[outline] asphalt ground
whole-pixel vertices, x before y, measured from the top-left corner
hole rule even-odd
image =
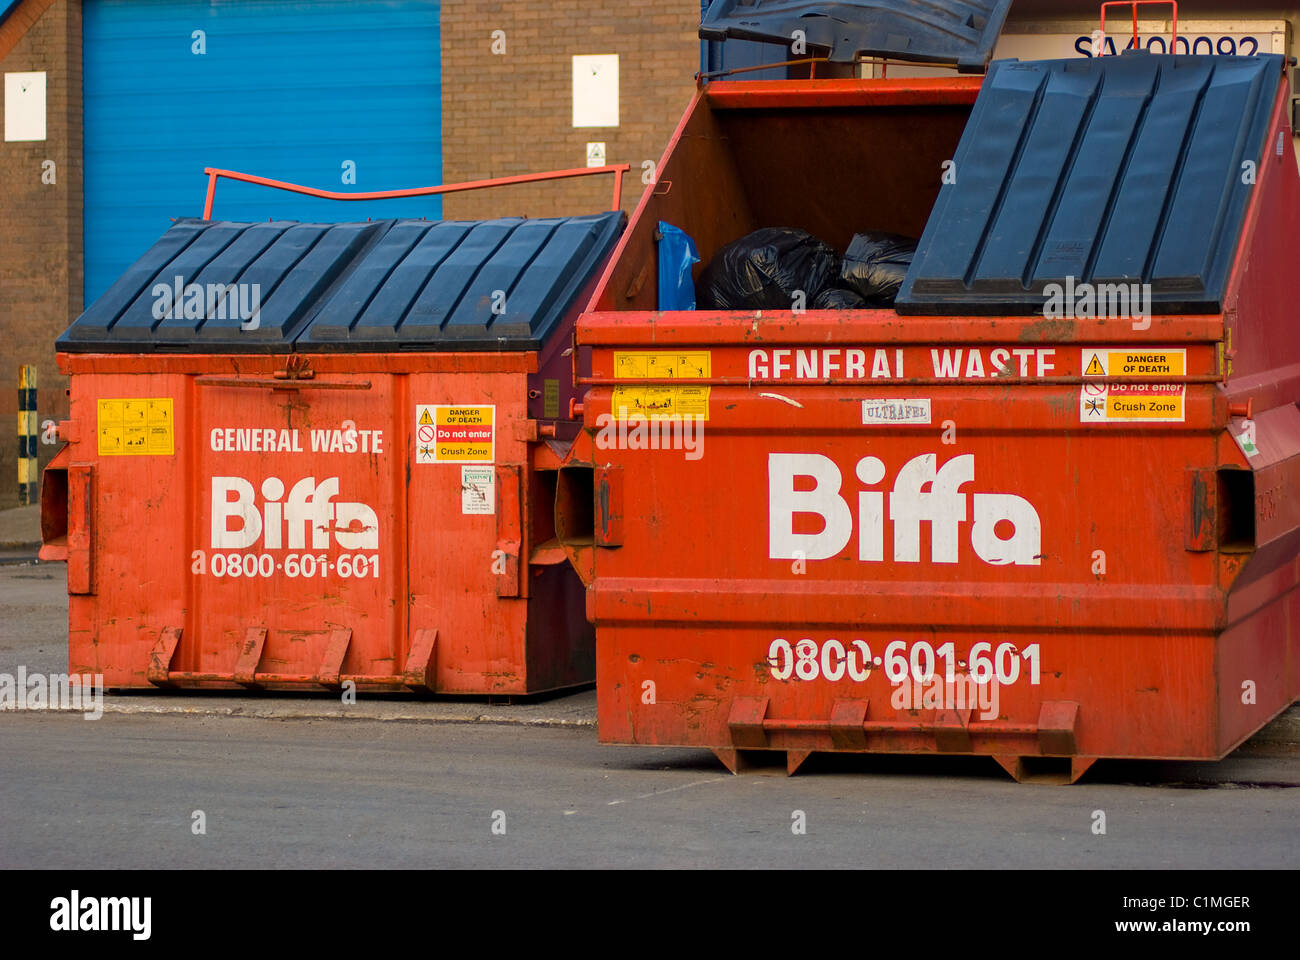
[[[476,698],[361,697],[351,706],[333,695],[119,694],[106,696],[104,717],[90,722],[77,713],[6,711],[0,714],[0,867],[472,867],[1107,868],[1293,868],[1300,863],[1300,756],[1295,708],[1221,763],[1099,762],[1072,788],[1015,784],[987,757],[814,756],[790,779],[780,758],[733,778],[707,750],[602,746],[595,727],[595,690],[573,694],[512,703]],[[0,672],[59,673],[66,669],[66,598],[62,564],[0,563]],[[193,832],[200,812],[205,832]]]
[[[985,758],[814,757],[796,778],[777,765],[732,777],[704,750],[602,746],[590,729],[176,716],[108,715],[93,723],[71,714],[19,713],[0,718],[0,868],[366,868],[853,868],[857,869],[1076,868],[1295,868],[1300,862],[1300,758],[1237,758],[1215,765],[1100,762],[1088,779],[1069,788],[1016,784]]]

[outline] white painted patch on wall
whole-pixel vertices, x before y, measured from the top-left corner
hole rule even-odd
[[[619,58],[617,54],[602,55],[575,55],[572,59],[572,77],[573,99],[572,125],[579,128],[590,127],[619,127]]]
[[[13,72],[4,74],[4,138],[6,142],[46,140],[46,72]]]

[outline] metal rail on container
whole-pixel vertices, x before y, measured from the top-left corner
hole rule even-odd
[[[203,220],[211,220],[217,182],[221,178],[234,180],[324,199],[347,201],[375,200],[446,194],[502,186],[606,174],[614,174],[614,183],[610,210],[620,210],[623,175],[631,169],[628,164],[583,168],[577,168],[443,185],[370,192],[343,192],[326,190],[224,169],[205,167],[204,174],[209,178],[203,216]]]

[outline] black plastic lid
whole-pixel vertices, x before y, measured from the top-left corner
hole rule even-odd
[[[1244,172],[1273,155],[1268,133],[1284,62],[1282,56],[1173,56],[1136,53],[1122,56],[1026,62],[998,60],[990,69],[954,157],[953,180],[941,189],[895,306],[901,314],[1025,314],[1043,311],[1048,284],[1150,284],[1152,313],[1218,313],[1255,181]]]
[[[478,222],[400,222],[389,231],[322,307],[299,339],[300,346],[314,348],[479,350],[536,348],[549,334],[614,245],[627,219],[618,211],[599,215],[540,219],[502,219]]]
[[[506,219],[477,222],[402,220],[335,224],[210,222],[190,219],[178,221],[58,338],[57,349],[76,352],[279,352],[292,349],[373,350],[535,350],[553,330],[617,240],[627,219],[620,211],[590,216],[536,220]]]
[[[802,31],[809,50],[827,50],[832,62],[853,63],[859,56],[878,56],[921,63],[956,64],[961,72],[982,72],[988,64],[1012,0],[849,0],[845,2],[817,2],[813,0],[713,0],[703,17],[698,35],[705,40],[719,41],[732,38],[790,45],[797,29]]]

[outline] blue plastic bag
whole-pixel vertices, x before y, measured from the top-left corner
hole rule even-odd
[[[695,290],[691,268],[700,259],[692,238],[683,231],[661,220],[658,224],[658,310],[695,310]]]

